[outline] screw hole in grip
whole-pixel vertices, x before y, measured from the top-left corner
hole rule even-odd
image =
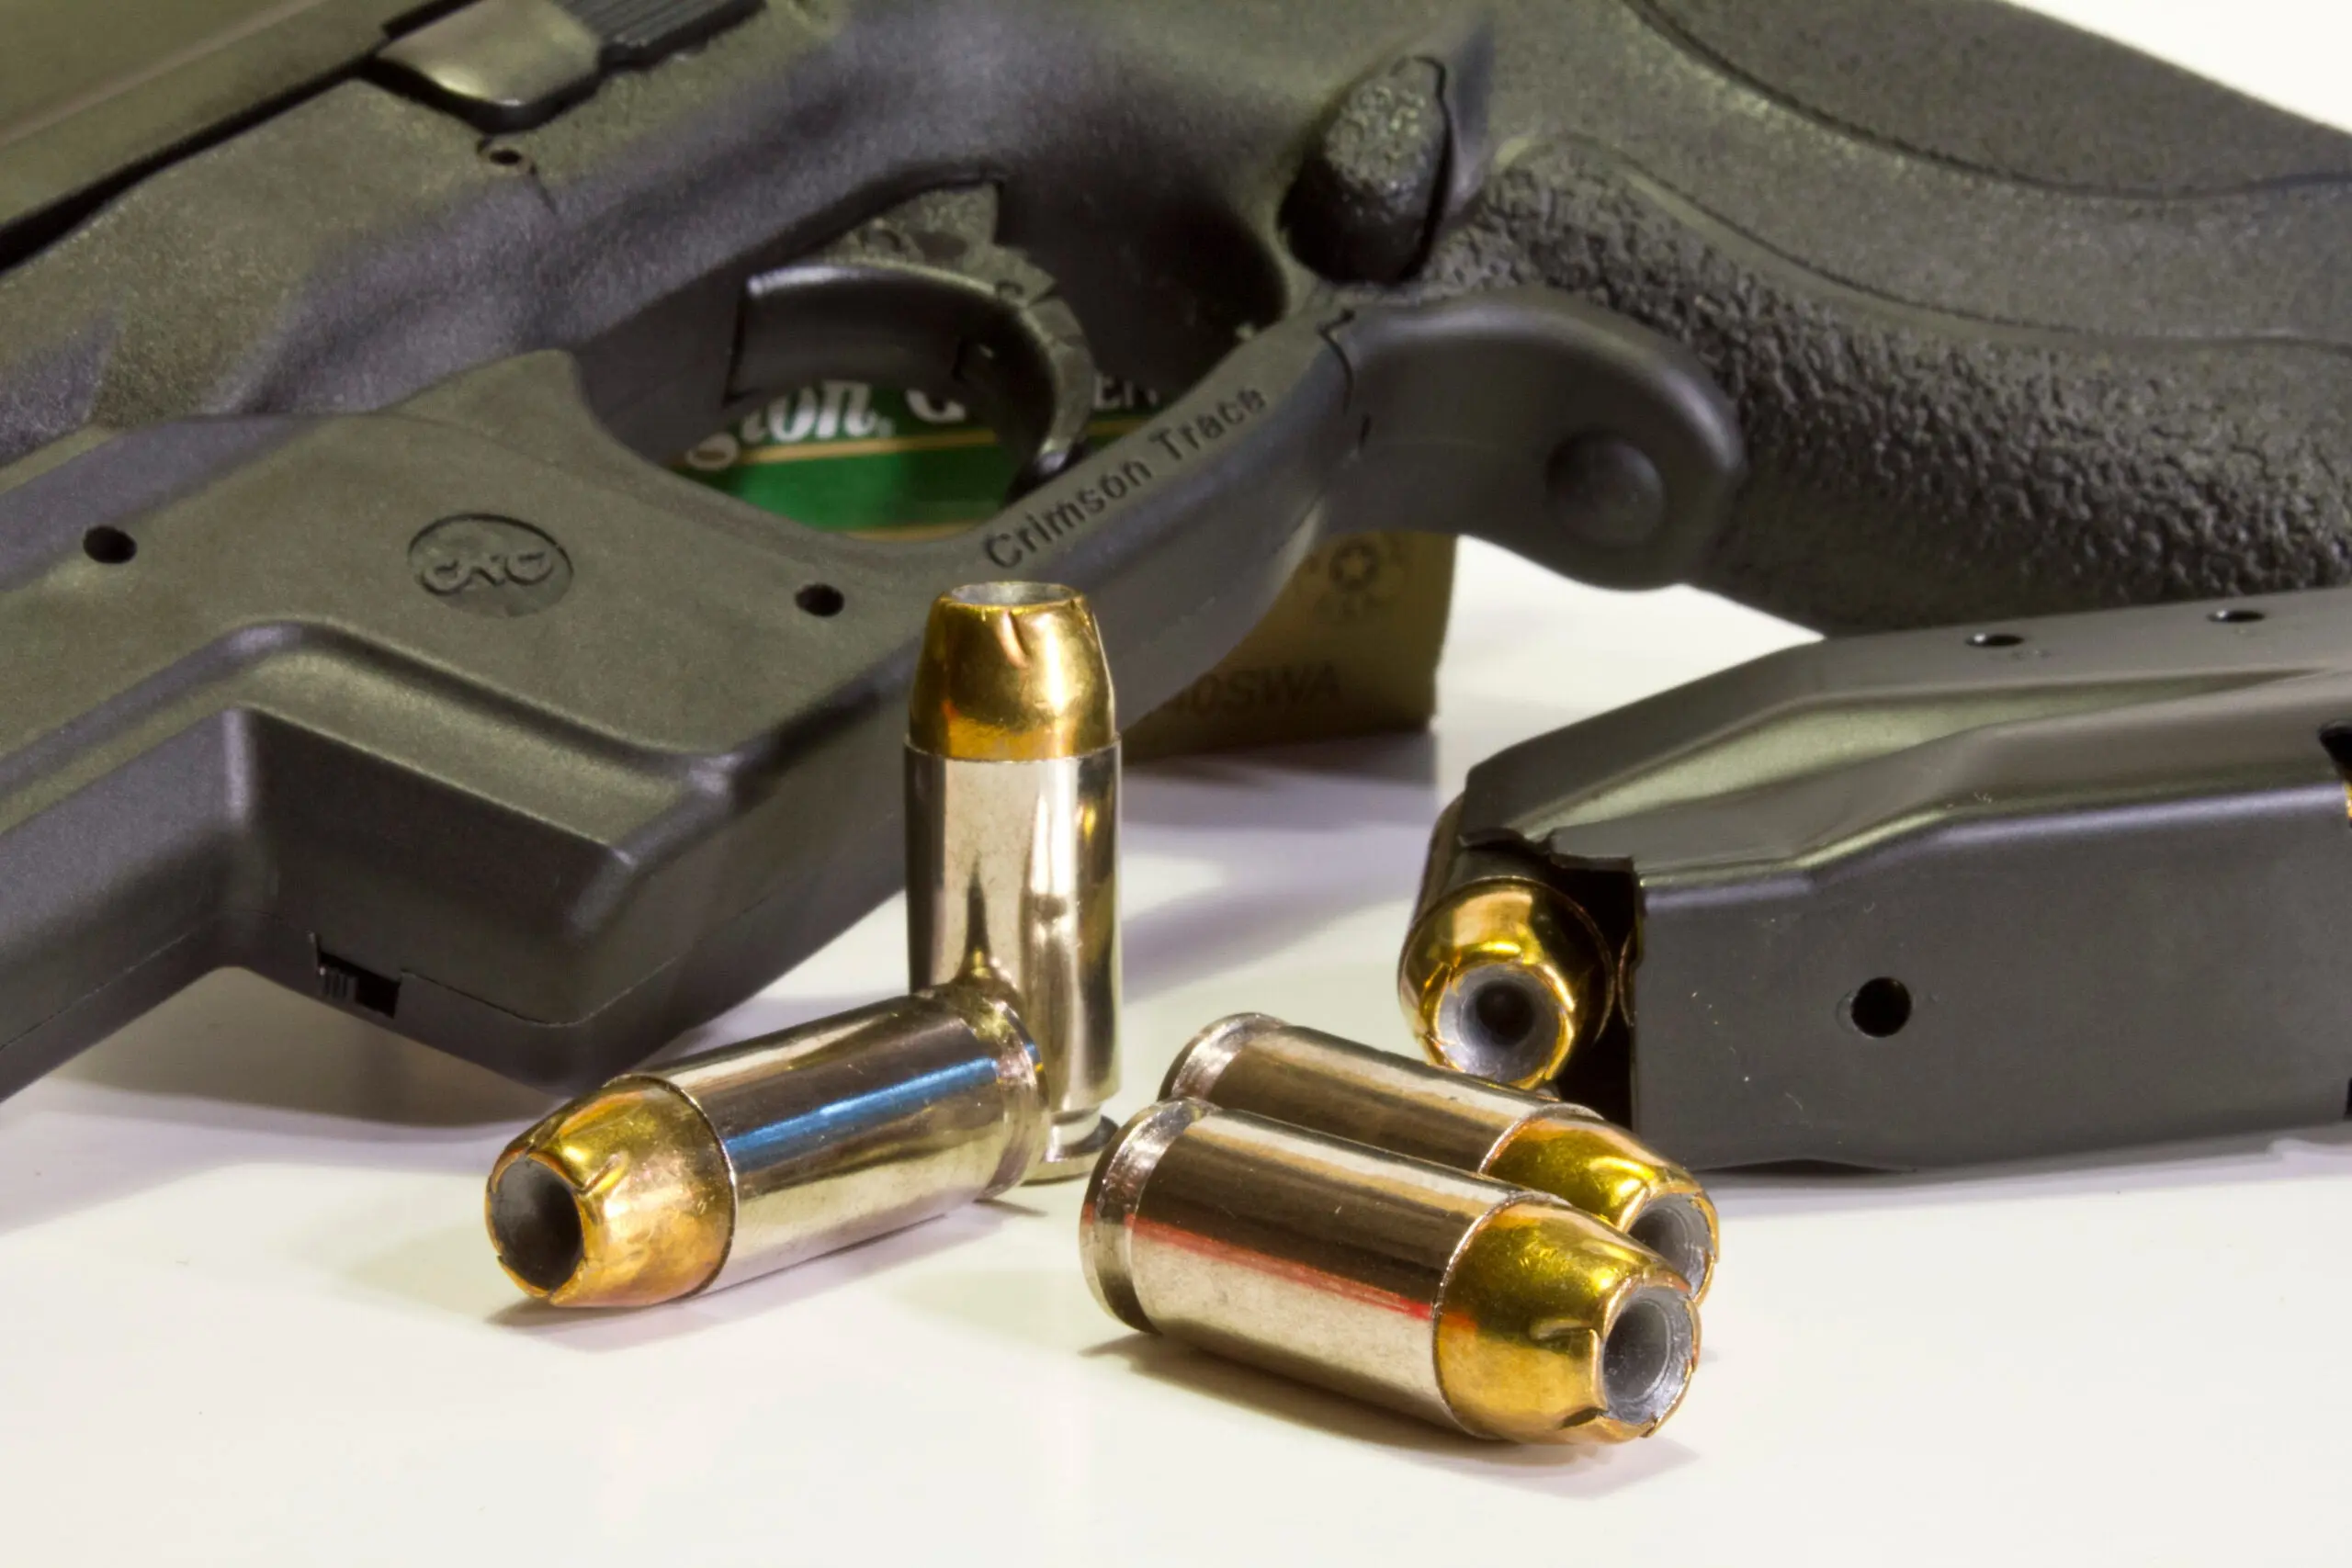
[[[1845,1010],[1848,1020],[1861,1033],[1874,1039],[1889,1038],[1905,1029],[1913,1013],[1913,1000],[1907,987],[1901,981],[1889,976],[1869,980],[1846,999]]]
[[[2208,618],[2214,624],[2229,626],[2256,624],[2266,620],[2267,616],[2260,611],[2238,607],[2230,607],[2212,612]]]
[[[136,557],[138,550],[136,540],[129,534],[116,527],[102,525],[90,530],[84,536],[83,546],[85,556],[102,565],[114,566],[128,564]]]
[[[820,582],[804,587],[796,594],[796,604],[806,613],[823,619],[838,615],[845,606],[845,597],[839,589],[830,584]]]

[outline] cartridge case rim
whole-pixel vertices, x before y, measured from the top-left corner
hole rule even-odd
[[[1159,1330],[1144,1308],[1135,1281],[1131,1223],[1158,1161],[1184,1129],[1214,1114],[1213,1107],[1195,1100],[1165,1100],[1141,1110],[1119,1129],[1109,1154],[1096,1164],[1082,1201],[1080,1215],[1081,1258],[1089,1286],[1100,1304],[1117,1320],[1141,1332],[1157,1334]]]
[[[1208,1024],[1192,1037],[1172,1059],[1159,1093],[1161,1100],[1185,1099],[1214,1102],[1215,1085],[1253,1032],[1261,1029],[1288,1027],[1280,1020],[1261,1012],[1242,1012],[1226,1016]]]
[[[1049,1122],[1045,1145],[1023,1179],[1029,1185],[1048,1185],[1073,1180],[1091,1173],[1118,1134],[1119,1124],[1111,1117],[1091,1110],[1073,1114],[1064,1122]]]

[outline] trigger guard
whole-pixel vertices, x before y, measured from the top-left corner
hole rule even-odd
[[[746,284],[729,395],[741,399],[847,374],[963,401],[990,425],[1016,458],[1015,497],[1063,472],[1082,454],[1094,405],[1096,367],[1080,322],[1046,272],[1013,251],[945,233],[913,232],[886,221],[870,225],[824,254],[760,274]]]

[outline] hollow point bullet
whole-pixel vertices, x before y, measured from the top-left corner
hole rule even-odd
[[[940,598],[932,609],[910,698],[906,762],[910,976],[918,988],[962,977],[1001,985],[1037,1045],[1043,1067],[1049,1139],[1032,1180],[1085,1175],[1115,1130],[1100,1110],[1116,1088],[1120,964],[1116,884],[1120,752],[1110,676],[1097,626],[1081,595],[1054,585],[1003,581],[966,586]]]
[[[1095,1171],[1081,1215],[1081,1249],[1089,1281],[1104,1308],[1125,1323],[1481,1437],[1529,1442],[1619,1442],[1650,1434],[1679,1405],[1697,1359],[1700,1324],[1687,1282],[1657,1256],[1555,1198],[1193,1100],[1172,1100],[1150,1107],[1126,1124]]]
[[[1426,901],[1402,950],[1397,978],[1400,1005],[1430,1060],[1463,1073],[1521,1089],[1535,1089],[1555,1079],[1574,1052],[1598,1032],[1615,1001],[1618,959],[1587,913],[1572,901],[1532,879],[1504,877],[1469,882]]]
[[[978,987],[957,985],[900,998],[646,1072],[627,1075],[551,1113],[512,1143],[491,1172],[485,1218],[501,1264],[522,1290],[558,1307],[639,1307],[727,1286],[912,1224],[1018,1184],[1044,1149],[1046,1126],[1035,1052],[1007,1004]]]

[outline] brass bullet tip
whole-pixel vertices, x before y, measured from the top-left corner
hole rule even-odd
[[[727,1160],[717,1133],[684,1094],[657,1079],[633,1077],[560,1108],[509,1145],[491,1172],[484,1215],[500,1264],[518,1286],[534,1297],[562,1307],[647,1306],[690,1294],[716,1277],[729,1253],[735,1210]]]
[[[1665,1159],[1627,1131],[1575,1106],[1551,1105],[1532,1113],[1500,1140],[1481,1171],[1495,1179],[1560,1198],[1657,1254],[1684,1278],[1696,1300],[1704,1300],[1721,1247],[1717,1212],[1701,1183],[1686,1168]]]
[[[1542,1087],[1556,1077],[1577,1047],[1596,1033],[1608,1012],[1614,991],[1613,962],[1593,921],[1575,904],[1542,885],[1515,878],[1468,884],[1432,905],[1417,922],[1403,951],[1398,972],[1399,1000],[1432,1062],[1521,1089]]]
[[[926,753],[959,761],[1018,761],[1075,757],[1100,750],[1118,739],[1111,681],[1098,627],[1082,594],[1057,585],[1011,581],[966,585],[934,602],[915,674],[910,711],[909,743]]]
[[[1563,1203],[1532,1195],[1498,1210],[1470,1236],[1450,1268],[1438,1308],[1436,1354],[1440,1382],[1459,1420],[1474,1431],[1519,1441],[1621,1442],[1653,1433],[1679,1406],[1698,1360],[1700,1327],[1688,1286],[1655,1255]]]

